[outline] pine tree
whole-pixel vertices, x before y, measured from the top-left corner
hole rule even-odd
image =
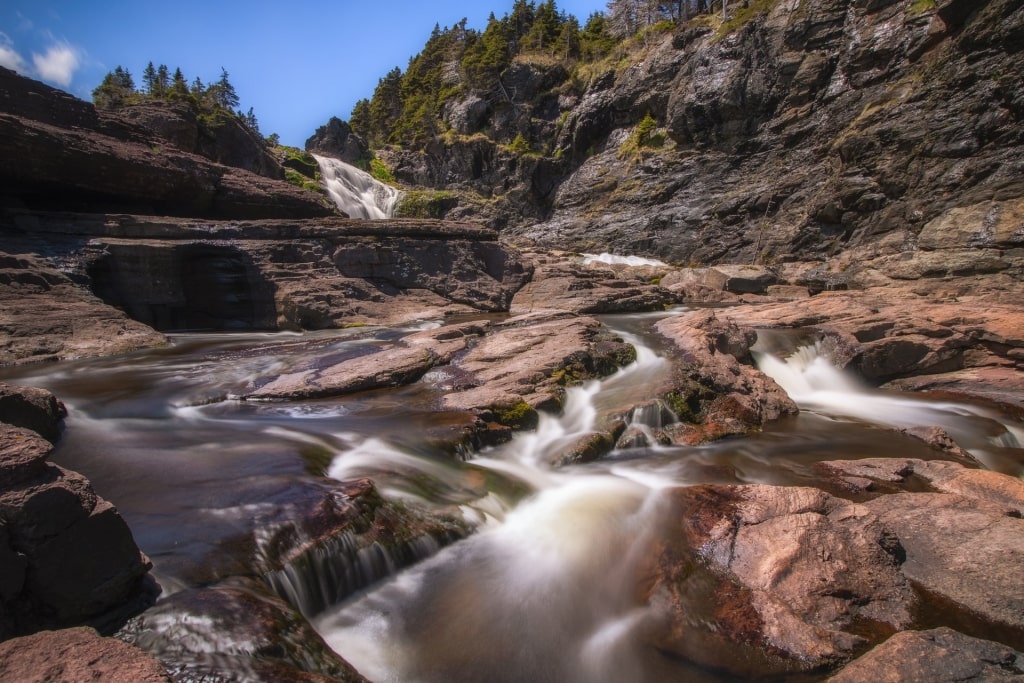
[[[168,67],[162,63],[157,69],[156,74],[156,92],[152,94],[158,97],[166,97],[170,88],[170,77]]]
[[[108,109],[122,106],[136,94],[135,86],[131,74],[127,69],[117,66],[113,72],[108,72],[101,83],[92,93],[94,104],[98,107]]]
[[[145,68],[143,74],[143,85],[147,94],[151,96],[156,96],[157,86],[157,73],[151,60]]]
[[[176,68],[172,78],[170,93],[171,96],[177,98],[187,98],[189,95],[189,87],[185,78],[180,68]]]
[[[369,108],[371,135],[369,139],[372,145],[377,146],[385,143],[390,136],[394,126],[402,112],[402,103],[400,93],[402,74],[401,68],[396,67],[380,80],[371,99]]]
[[[349,121],[350,126],[354,132],[365,140],[368,140],[371,136],[372,127],[370,109],[370,99],[363,98],[356,102],[351,113]]]
[[[212,98],[216,106],[229,111],[233,111],[238,105],[240,100],[233,86],[229,81],[229,73],[221,66],[221,75],[219,80],[208,88],[211,92]]]

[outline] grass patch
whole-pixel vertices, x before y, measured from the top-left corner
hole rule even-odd
[[[752,20],[758,16],[767,13],[774,7],[778,0],[754,0],[748,4],[737,9],[734,14],[719,26],[715,34],[715,39],[719,40],[732,33],[740,29]]]

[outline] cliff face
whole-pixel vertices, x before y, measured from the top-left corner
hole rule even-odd
[[[29,207],[47,210],[104,211],[115,210],[164,215],[234,218],[313,217],[330,215],[335,212],[320,196],[285,183],[282,167],[239,126],[227,119],[202,122],[185,106],[139,106],[113,112],[97,111],[92,105],[0,67],[0,207]]]
[[[479,205],[464,202],[460,210],[501,228],[506,235],[527,237],[543,245],[657,255],[678,262],[775,262],[796,259],[821,260],[842,252],[864,256],[913,250],[923,226],[953,209],[1024,198],[1021,152],[1024,144],[1024,83],[1020,64],[1024,38],[1024,8],[1012,0],[936,0],[776,0],[751,3],[729,27],[703,17],[652,43],[628,65],[594,78],[583,95],[531,93],[530,104],[453,103],[448,110],[452,129],[465,135],[416,155],[406,151],[389,156],[400,178],[425,185],[464,187],[491,198]],[[551,153],[544,157],[514,156],[475,132],[524,132]],[[636,124],[649,113],[666,140],[661,147],[636,145]],[[534,68],[534,83],[543,83],[542,74]]]

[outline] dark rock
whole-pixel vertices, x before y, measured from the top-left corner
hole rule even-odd
[[[92,628],[79,627],[57,631],[45,631],[0,643],[0,679],[22,683],[45,683],[55,681],[102,681],[106,683],[170,683],[171,679],[161,664],[138,648],[116,639],[100,637]]]
[[[41,435],[54,443],[60,435],[61,422],[67,414],[65,406],[48,390],[32,387],[18,387],[0,383],[0,423],[28,429]]]
[[[924,631],[907,631],[898,633],[850,664],[828,679],[829,683],[873,683],[877,681],[891,681],[895,683],[908,683],[927,680],[936,683],[948,683],[1017,680],[1024,674],[1024,654],[1001,644],[968,636],[945,627]]]
[[[44,462],[52,447],[41,437],[24,429],[4,426],[0,430],[0,458],[6,476],[0,486],[0,555],[5,555],[5,569],[0,578],[0,636],[29,633],[44,628],[62,627],[87,623],[106,630],[152,603],[155,587],[146,575],[152,565],[137,547],[125,522],[109,502],[97,497],[88,481],[81,475]]]
[[[332,680],[350,682],[366,681],[349,664],[335,654],[305,620],[285,602],[269,595],[258,586],[241,584],[179,591],[129,622],[118,636],[160,660],[175,680],[200,680],[220,683],[240,680],[271,683],[281,681],[311,683]]]
[[[0,151],[5,159],[19,161],[1,166],[0,175],[5,187],[3,204],[37,206],[47,209],[100,210],[133,208],[143,213],[238,218],[327,216],[335,212],[318,196],[279,179],[281,172],[259,167],[255,160],[230,158],[228,152],[208,151],[234,163],[243,163],[271,173],[272,178],[211,161],[206,157],[180,150],[155,133],[148,139],[136,130],[126,132],[124,124],[104,124],[106,112],[84,113],[93,107],[85,102],[72,107],[68,115],[44,113],[67,107],[68,95],[3,68],[0,72],[0,91],[4,101],[37,100],[47,103],[41,106],[14,106],[0,114]],[[99,163],[103,165],[103,173],[94,172]],[[98,123],[88,126],[94,115]],[[277,166],[271,158],[266,163]]]
[[[370,155],[365,142],[353,132],[349,124],[333,116],[326,124],[318,128],[314,134],[305,142],[305,150],[313,153],[333,157],[349,163],[364,159]]]

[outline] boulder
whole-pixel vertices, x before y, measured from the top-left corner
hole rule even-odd
[[[660,390],[677,408],[676,413],[687,420],[666,430],[675,443],[694,444],[755,430],[770,421],[797,412],[797,406],[776,383],[751,365],[750,348],[757,336],[751,330],[743,329],[708,310],[699,310],[663,319],[654,328],[671,343],[678,368],[672,384]]]
[[[1024,676],[1024,654],[1002,644],[968,636],[947,627],[922,631],[906,631],[898,633],[845,667],[828,679],[828,683],[914,683],[921,681],[940,683],[1015,681]]]
[[[867,509],[810,488],[762,486],[724,486],[705,485],[670,490],[666,509],[668,529],[652,563],[652,581],[648,590],[651,602],[668,624],[653,642],[657,647],[699,664],[724,665],[732,676],[745,677],[813,668],[844,660],[865,643],[863,624],[899,629],[909,626],[914,598],[910,585],[899,570],[899,546],[891,532]]]
[[[17,387],[0,382],[0,422],[10,426],[22,427],[37,433],[53,443],[59,438],[62,420],[68,414],[65,406],[48,390],[32,387]]]
[[[100,637],[95,630],[86,626],[55,631],[45,631],[9,640],[0,644],[0,679],[22,683],[47,683],[55,681],[102,681],[106,683],[170,683],[171,679],[163,665],[137,647],[113,638]]]
[[[321,155],[337,158],[348,163],[351,163],[369,157],[369,152],[365,142],[353,132],[349,124],[335,117],[331,117],[326,125],[318,127],[313,136],[306,140],[305,147],[306,151]]]
[[[1024,520],[1019,509],[980,498],[938,493],[895,493],[864,502],[863,506],[894,534],[906,557],[900,568],[904,576],[929,592],[946,599],[953,605],[1018,634],[1024,633],[1024,576],[1016,569],[1024,560]]]
[[[0,554],[5,560],[0,577],[0,636],[29,633],[44,628],[64,627],[86,623],[107,630],[152,603],[156,587],[146,573],[152,566],[134,542],[130,530],[111,504],[96,495],[88,481],[80,475],[44,461],[53,447],[40,436],[26,429],[0,425],[0,470],[6,475],[0,483]]]

